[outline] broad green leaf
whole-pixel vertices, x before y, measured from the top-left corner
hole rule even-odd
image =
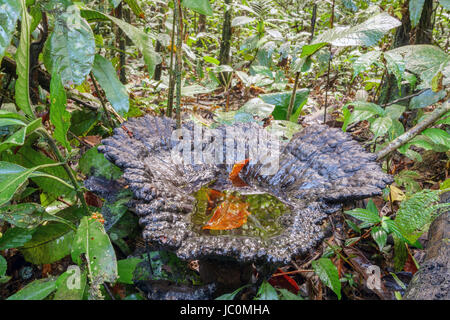
[[[31,18],[27,11],[26,0],[20,0],[21,6],[21,17],[22,15],[21,23],[20,42],[16,54],[17,70],[16,70],[18,77],[15,86],[15,101],[19,108],[27,115],[32,118],[35,118],[32,110],[30,96],[29,97],[30,80],[29,76],[30,62],[29,56],[31,36],[30,26],[31,24]]]
[[[4,206],[0,207],[0,220],[4,220],[13,225],[22,228],[34,228],[44,221],[44,214],[45,210],[39,204],[33,203],[22,203],[20,204]]]
[[[435,128],[427,128],[429,129],[425,129],[422,133],[425,137],[426,136],[431,139],[434,143],[443,145],[447,147],[448,148],[450,148],[450,134],[449,134],[445,131],[441,129]]]
[[[276,289],[280,292],[282,300],[305,300],[299,295],[297,295],[293,293],[288,290],[284,289],[280,288],[282,289]]]
[[[72,247],[72,260],[80,265],[82,261],[81,256],[84,252],[87,262],[89,273],[93,281],[100,283],[106,281],[114,283],[117,278],[117,264],[115,252],[109,238],[104,229],[102,224],[96,220],[88,217],[85,217],[81,219]]]
[[[6,50],[10,43],[15,30],[17,21],[21,12],[21,6],[19,1],[15,0],[0,0],[0,62],[4,55]]]
[[[446,95],[445,89],[438,92],[434,92],[430,89],[425,91],[419,95],[414,97],[410,100],[409,107],[412,109],[424,108],[430,105],[434,104],[445,97]]]
[[[406,107],[401,105],[395,104],[388,106],[385,109],[385,114],[391,118],[392,120],[396,120],[400,118],[400,117],[405,111]]]
[[[53,300],[82,300],[84,292],[86,288],[87,281],[87,277],[86,272],[81,272],[78,267],[72,268],[69,267],[69,269],[58,277],[57,282],[57,290],[54,295]]]
[[[442,72],[447,81],[450,77],[450,56],[438,47],[430,45],[408,45],[385,52],[390,53],[400,54],[403,58],[405,62],[405,69],[409,70],[420,77],[423,82],[419,85],[419,89],[426,88],[431,88],[432,79],[438,72]]]
[[[231,24],[233,28],[234,27],[241,26],[255,21],[256,19],[252,17],[244,16],[238,16],[233,19]]]
[[[24,144],[26,136],[30,134],[36,130],[41,124],[41,118],[36,119],[28,124],[23,123],[21,120],[8,118],[0,118],[0,124],[11,122],[9,123],[17,122],[16,124],[25,126],[21,128],[8,137],[6,140],[0,143],[0,152],[8,149],[14,146],[20,146]]]
[[[366,209],[372,212],[373,213],[378,215],[379,213],[377,208],[372,199],[370,199],[367,204]]]
[[[129,96],[125,87],[119,80],[117,76],[116,71],[113,66],[111,62],[100,55],[96,54],[95,57],[93,69],[92,71],[95,77],[105,92],[106,97],[114,108],[119,114],[123,115],[128,112],[129,108]]]
[[[292,92],[289,91],[285,92],[281,92],[277,93],[265,94],[259,96],[264,102],[270,104],[275,105],[274,112],[273,110],[272,114],[275,120],[286,120],[289,103]],[[299,89],[296,93],[296,97],[294,103],[293,110],[290,121],[296,122],[303,106],[307,101],[309,93],[309,89]]]
[[[136,16],[142,18],[146,17],[145,16],[144,12],[139,4],[137,0],[124,0],[128,5]]]
[[[266,281],[264,280],[259,289],[257,293],[257,298],[254,299],[256,300],[279,300],[279,298],[275,288]]]
[[[348,103],[347,106],[351,104],[354,108],[354,110],[363,111],[369,112],[370,113],[374,115],[385,116],[386,112],[385,110],[378,105],[370,102],[360,101],[353,101],[355,102]]]
[[[313,42],[313,44],[330,43],[335,46],[372,46],[378,43],[379,40],[390,30],[401,25],[401,22],[386,13],[382,13],[373,17],[358,25],[351,27],[337,27],[327,31],[318,36]]]
[[[94,60],[95,50],[95,41],[93,33],[87,21],[80,16],[78,12],[68,11],[57,17],[54,29],[46,43],[44,55],[44,62],[47,68],[52,74],[59,73],[62,81],[63,85],[72,84],[78,85],[82,84],[92,68]]]
[[[203,58],[206,62],[211,63],[216,65],[220,65],[220,61],[218,59],[208,56],[204,56]]]
[[[0,284],[5,283],[9,281],[11,277],[6,275],[7,267],[7,262],[5,258],[1,255],[0,256]]]
[[[415,28],[419,21],[421,16],[423,7],[425,0],[409,0],[409,7],[410,19],[412,28]]]
[[[66,110],[67,100],[66,95],[61,79],[59,72],[55,69],[53,71],[50,86],[50,121],[55,127],[53,135],[57,141],[59,141],[64,147],[70,151],[71,147],[69,142],[67,139],[67,133],[69,129],[71,116],[69,112]]]
[[[308,45],[304,45],[302,48],[302,52],[300,58],[304,58],[310,56],[322,48],[327,45],[327,42],[320,42],[322,43],[317,43]]]
[[[32,233],[33,235],[34,230],[25,229],[23,228],[16,227],[12,228],[9,228],[0,238],[0,250],[3,250],[13,248],[17,248],[22,246],[32,238]]]
[[[133,280],[134,274],[136,267],[139,263],[143,261],[143,259],[137,258],[130,258],[126,259],[117,261],[117,263],[118,277],[117,282],[121,283],[130,284],[134,284]]]
[[[182,0],[182,6],[189,8],[198,13],[208,16],[212,16],[214,14],[213,13],[209,0]]]
[[[60,223],[53,222],[38,227],[34,233],[31,240],[26,243],[20,250],[26,261],[36,264],[48,264],[59,260],[70,254],[72,244],[74,237],[74,231],[67,225]]]
[[[379,214],[371,210],[361,208],[357,208],[352,210],[347,211],[343,211],[347,214],[350,215],[355,218],[364,222],[375,224],[379,222],[381,222],[381,217],[380,219]]]
[[[155,52],[152,43],[152,39],[151,34],[146,33],[131,25],[124,21],[98,11],[87,9],[83,9],[79,11],[83,17],[89,20],[109,20],[115,23],[133,42],[141,52],[143,54],[145,63],[146,63],[150,77],[152,77],[157,64],[161,63],[161,58],[159,54]]]
[[[90,149],[80,158],[79,163],[79,167],[82,173],[86,175],[91,175],[103,177],[109,180],[113,180],[118,179],[122,175],[122,171],[116,166],[109,161],[105,159],[104,155],[98,152],[97,147],[95,147]]]
[[[388,69],[389,73],[394,75],[397,81],[397,85],[400,91],[401,87],[401,84],[404,72],[405,72],[405,63],[402,56],[400,54],[393,52],[387,52],[383,55],[386,61],[387,71]]]
[[[0,161],[0,205],[2,205],[10,200],[13,196],[17,189],[23,185],[28,179],[32,175],[36,168],[27,169],[15,164],[7,162]]]
[[[336,267],[329,258],[321,258],[316,261],[312,261],[312,266],[315,272],[319,277],[322,282],[331,289],[334,291],[340,301],[341,297],[341,284],[339,278],[338,271]]]
[[[386,244],[387,238],[387,233],[380,227],[373,227],[371,231],[371,235],[373,239],[374,239],[378,246],[380,251],[382,251],[382,250]]]
[[[362,55],[357,59],[354,61],[353,66],[354,71],[353,75],[353,79],[362,72],[366,70],[374,63],[378,60],[381,54],[381,51],[371,51]]]
[[[279,137],[280,139],[285,140],[290,140],[296,132],[300,131],[302,128],[302,126],[298,124],[291,121],[283,120],[273,120],[266,128],[270,133]]]
[[[370,127],[372,132],[374,133],[375,137],[384,136],[392,125],[392,119],[388,116],[384,117],[380,117],[374,120]]]
[[[274,110],[275,106],[272,104],[266,103],[260,98],[253,98],[246,102],[238,111],[239,112],[243,112],[254,115],[261,119],[267,118]]]
[[[224,294],[216,298],[215,300],[234,300],[235,296],[245,288],[249,286],[250,285],[246,285],[242,287],[241,287],[230,293]]]
[[[45,279],[41,279],[35,280],[13,295],[7,298],[6,300],[42,300],[56,290],[56,284],[57,278],[52,277]]]

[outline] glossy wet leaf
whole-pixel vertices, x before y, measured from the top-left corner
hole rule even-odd
[[[0,152],[1,152],[15,146],[22,146],[25,142],[26,136],[30,134],[36,130],[41,124],[41,119],[36,119],[30,123],[26,124],[20,120],[11,118],[0,118],[0,126],[5,125],[10,125],[15,124],[23,126],[7,138],[7,139],[0,143]]]
[[[92,71],[96,79],[105,92],[106,97],[118,114],[123,115],[128,112],[129,108],[129,96],[127,91],[125,87],[119,80],[117,76],[116,71],[113,66],[111,62],[100,55],[96,54]]]
[[[228,230],[238,228],[245,224],[247,221],[247,217],[251,214],[248,210],[248,204],[243,202],[236,202],[232,200],[225,200],[215,209],[212,217],[202,229],[219,230]]]
[[[371,235],[373,239],[374,239],[378,246],[380,251],[382,251],[382,250],[386,244],[387,238],[387,233],[380,227],[373,227],[371,231]]]
[[[134,274],[135,268],[136,270],[137,265],[143,261],[143,259],[137,258],[130,258],[126,259],[117,261],[118,275],[118,277],[117,282],[121,283],[130,284],[134,284],[133,280]]]
[[[27,229],[16,227],[7,229],[5,233],[0,238],[0,250],[2,250],[21,247],[30,240],[31,240],[34,230]]]
[[[16,72],[18,76],[15,86],[15,100],[18,107],[28,116],[34,118],[34,115],[32,110],[30,96],[29,97],[30,80],[29,76],[30,62],[29,56],[31,37],[31,18],[28,13],[25,0],[20,0],[21,7],[21,26],[19,47],[17,48],[16,57],[17,67]]]
[[[12,163],[0,161],[0,205],[2,205],[9,201],[13,196],[17,189],[23,185],[27,181],[29,177],[33,175],[35,168],[28,169]]]
[[[432,80],[438,72],[442,72],[443,76],[449,81],[450,75],[450,56],[438,47],[430,45],[408,45],[388,51],[387,53],[393,52],[402,56],[405,62],[405,69],[410,71],[418,75],[423,82],[419,85],[419,89],[426,88],[431,88]]]
[[[283,92],[267,94],[260,95],[260,98],[266,103],[276,105],[272,113],[275,120],[286,120],[289,103],[292,92],[288,91],[287,92]],[[302,108],[306,102],[309,94],[309,90],[304,88],[297,90],[292,113],[290,121],[297,122],[297,119],[300,114]]]
[[[71,268],[59,276],[57,280],[57,289],[53,298],[53,300],[82,300],[85,290],[86,290],[87,278],[86,272],[82,272],[74,268]]]
[[[339,278],[338,270],[331,260],[327,258],[319,258],[321,259],[311,262],[312,266],[315,272],[319,277],[322,282],[331,289],[337,296],[340,301],[341,297],[341,284]]]
[[[243,112],[251,114],[258,117],[262,119],[268,117],[273,111],[275,107],[273,104],[266,103],[260,98],[253,98],[248,101],[240,108],[238,112]]]
[[[415,28],[419,22],[422,13],[423,7],[425,0],[409,0],[409,9],[411,25],[412,28]]]
[[[430,89],[429,89],[417,96],[412,98],[410,101],[409,107],[412,109],[424,108],[437,102],[442,99],[446,96],[446,94],[445,90],[442,90],[438,92],[434,92]]]
[[[299,295],[297,295],[293,293],[288,290],[281,288],[280,289],[276,289],[280,292],[281,300],[305,300]]]
[[[376,138],[377,137],[384,136],[388,131],[392,124],[392,119],[388,116],[384,117],[380,117],[374,120],[370,127]]]
[[[259,289],[257,293],[257,296],[255,300],[279,300],[279,298],[276,289],[266,281],[264,280]]]
[[[343,211],[347,214],[361,221],[373,224],[380,222],[382,221],[377,213],[371,210],[361,208],[357,208],[352,210],[347,211]]]
[[[13,295],[7,298],[6,300],[42,300],[45,298],[57,289],[56,283],[57,279],[55,277],[51,277],[46,279],[41,279],[35,280],[29,284]]]
[[[245,288],[249,286],[250,285],[244,285],[246,286],[241,287],[230,293],[224,294],[216,298],[215,300],[234,300],[234,299],[236,296],[238,294]]]
[[[82,263],[81,256],[84,252],[86,258],[90,275],[99,282],[107,281],[113,283],[117,277],[117,264],[115,252],[109,238],[104,229],[103,225],[99,222],[89,217],[83,217],[80,222],[72,247],[72,260],[80,265]]]
[[[446,146],[448,148],[450,148],[450,134],[445,131],[441,129],[435,128],[428,128],[423,131],[422,134],[427,137],[431,139],[434,143]]]
[[[329,43],[335,46],[372,46],[378,43],[379,40],[390,30],[401,25],[401,22],[386,13],[382,13],[373,17],[358,25],[351,27],[337,27],[327,31],[318,36],[312,43],[318,45],[321,43]]]
[[[109,20],[115,23],[133,42],[141,52],[143,54],[145,63],[146,63],[150,77],[152,77],[155,69],[156,65],[160,63],[161,59],[160,55],[156,53],[152,45],[152,38],[150,34],[144,32],[130,24],[122,20],[106,14],[104,14],[98,11],[87,9],[82,9],[80,12],[83,17],[91,21],[96,20]]]
[[[74,17],[71,15],[78,15],[78,11],[72,12],[67,11],[58,17],[55,23],[55,28],[46,43],[44,55],[44,62],[46,66],[52,73],[56,72],[60,74],[63,85],[72,84],[78,85],[82,84],[92,68],[94,60],[95,50],[95,41],[93,33],[89,25],[86,20],[79,16]]]
[[[358,75],[369,68],[373,63],[377,62],[381,54],[381,51],[371,51],[369,52],[364,54],[357,58],[353,64],[354,73],[353,74],[353,79]]]
[[[300,131],[303,127],[299,124],[295,123],[291,121],[283,120],[274,120],[272,121],[271,121],[269,126],[266,127],[266,131],[267,130],[272,134],[284,140],[286,139],[290,140],[296,132]]]
[[[21,6],[19,1],[15,0],[0,0],[0,61],[1,61],[11,41],[13,34],[15,30],[17,21],[21,12]]]
[[[116,166],[107,160],[105,158],[103,154],[98,152],[97,147],[93,147],[86,152],[80,159],[79,163],[79,167],[82,173],[86,175],[100,176],[109,180],[119,179],[122,175],[122,171]]]
[[[200,14],[202,14],[208,16],[212,16],[213,12],[211,7],[210,0],[182,0],[182,6],[183,6],[192,10]]]
[[[54,70],[52,76],[50,86],[50,121],[55,127],[53,134],[54,138],[62,144],[66,148],[70,151],[71,147],[69,142],[67,138],[67,133],[69,129],[70,125],[71,114],[66,110],[67,102],[66,94],[64,88],[62,84],[60,75],[58,70]]]

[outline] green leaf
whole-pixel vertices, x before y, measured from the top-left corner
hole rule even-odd
[[[381,222],[381,217],[380,219],[379,215],[377,211],[376,213],[371,210],[361,208],[357,208],[352,210],[347,211],[343,211],[347,214],[357,219],[368,223],[375,224]]]
[[[71,114],[66,110],[67,100],[65,91],[61,81],[60,73],[55,69],[53,72],[50,85],[50,121],[55,127],[53,135],[57,141],[59,141],[66,149],[71,150],[70,144],[67,139],[67,133],[69,129],[70,125]]]
[[[6,276],[7,266],[7,262],[5,258],[1,255],[0,256],[0,284],[2,284],[8,282],[11,278],[10,276]]]
[[[0,0],[0,54],[0,62],[4,55],[7,48],[10,44],[13,34],[15,30],[17,21],[19,17],[21,10],[20,2],[16,0]]]
[[[274,110],[275,106],[272,104],[266,103],[260,98],[253,98],[246,102],[238,111],[238,112],[242,112],[251,114],[254,116],[256,116],[261,119],[267,118]]]
[[[388,116],[384,117],[380,117],[374,120],[374,121],[371,125],[371,131],[374,133],[375,137],[384,136],[392,125],[392,119]]]
[[[189,8],[198,13],[208,16],[212,16],[214,14],[213,13],[209,0],[182,0],[182,3],[181,3],[184,7]]]
[[[339,278],[338,271],[336,267],[329,258],[321,258],[316,261],[312,261],[312,266],[315,272],[319,277],[322,282],[331,289],[334,291],[340,301],[341,297],[341,284]]]
[[[388,69],[389,73],[394,75],[397,81],[397,85],[400,91],[403,76],[405,69],[405,63],[402,56],[399,54],[392,52],[387,52],[383,55],[386,61],[387,71]]]
[[[434,92],[430,89],[425,91],[419,95],[412,98],[408,106],[412,109],[424,108],[430,105],[434,104],[445,97],[446,95],[445,89],[438,92]]]
[[[13,248],[17,248],[22,246],[32,238],[32,233],[33,235],[34,230],[25,229],[23,228],[15,227],[13,228],[9,228],[3,235],[0,239],[0,250],[3,250]]]
[[[115,23],[133,42],[139,50],[143,54],[145,63],[146,63],[149,73],[149,77],[152,77],[157,64],[161,63],[161,58],[159,54],[154,51],[152,44],[152,39],[151,34],[146,33],[131,25],[121,20],[109,15],[102,13],[98,11],[87,9],[80,10],[82,16],[87,19],[96,20],[109,20]]]
[[[362,72],[366,70],[374,63],[378,60],[381,54],[381,51],[371,51],[362,55],[357,59],[354,61],[353,66],[354,71],[352,80]]]
[[[86,272],[80,272],[79,269],[69,267],[69,269],[58,277],[57,282],[57,290],[54,295],[53,300],[82,300],[86,286],[87,282],[87,277]]]
[[[415,28],[419,21],[421,16],[423,7],[425,0],[411,0],[409,1],[409,5],[410,19],[412,28]]]
[[[20,250],[26,261],[36,264],[48,264],[59,260],[70,254],[72,244],[74,237],[74,231],[68,225],[53,222],[45,225],[39,226],[34,233],[31,240],[26,243]]]
[[[15,86],[15,100],[18,107],[27,115],[32,118],[34,118],[29,93],[29,89],[30,85],[29,81],[30,63],[29,58],[31,31],[30,32],[31,18],[28,13],[25,0],[20,0],[21,6],[21,17],[22,15],[21,23],[20,42],[16,54],[17,70],[16,70],[18,77]]]
[[[252,17],[244,16],[240,16],[236,17],[232,20],[231,25],[233,27],[241,26],[255,21],[256,19]]]
[[[396,236],[395,235],[393,236],[394,242],[394,267],[396,272],[398,272],[402,271],[406,262],[408,255],[408,253],[405,242],[401,240]]]
[[[399,54],[403,57],[405,64],[405,69],[409,70],[420,77],[422,81],[418,88],[420,89],[425,88],[431,88],[432,79],[434,78],[437,73],[442,72],[447,79],[450,77],[450,59],[449,55],[438,47],[430,45],[410,45],[404,46],[385,52],[388,53],[394,53]]]
[[[283,120],[275,120],[271,121],[270,125],[266,127],[266,131],[267,130],[274,135],[278,136],[280,139],[285,140],[290,140],[296,132],[300,131],[302,128],[302,126],[298,124],[291,121]]]
[[[22,228],[34,228],[36,227],[45,220],[43,218],[45,210],[39,204],[33,203],[20,203],[22,204],[4,206],[0,207],[0,220],[4,220],[13,225]]]
[[[2,205],[10,200],[16,191],[18,189],[24,184],[33,173],[36,168],[27,169],[15,164],[7,162],[0,161],[0,205]]]
[[[286,120],[287,115],[287,111],[292,92],[288,91],[287,92],[283,92],[267,94],[260,95],[260,98],[266,103],[270,104],[275,105],[274,112],[273,110],[272,114],[275,120]],[[296,122],[299,115],[303,106],[307,101],[309,93],[309,89],[301,89],[296,91],[296,97],[294,102],[293,113],[290,120]]]
[[[207,56],[203,56],[203,58],[206,62],[211,63],[216,65],[220,65],[220,61],[217,59],[213,57]]]
[[[128,5],[136,16],[139,17],[143,18],[145,17],[144,12],[140,6],[137,0],[124,0]]]
[[[35,280],[13,295],[7,298],[6,300],[42,300],[55,291],[57,287],[56,284],[57,278],[52,277],[45,279],[41,279]]]
[[[259,289],[257,293],[257,298],[256,296],[255,300],[279,300],[279,298],[275,288],[266,281],[264,280]]]
[[[358,25],[351,27],[337,27],[327,31],[318,36],[313,42],[313,44],[330,43],[335,46],[372,46],[378,43],[379,40],[390,30],[401,25],[401,22],[386,13],[382,13],[373,17]]]
[[[92,68],[94,60],[95,50],[95,39],[92,31],[86,20],[79,16],[78,11],[72,12],[68,11],[57,17],[53,31],[46,43],[44,50],[44,62],[47,68],[52,74],[59,73],[62,81],[63,85],[72,84],[78,85],[82,84]]]
[[[82,173],[86,175],[91,175],[103,177],[109,180],[114,180],[120,178],[122,175],[122,171],[116,166],[107,160],[105,158],[103,154],[98,152],[97,147],[95,147],[88,150],[80,159],[79,163],[79,167]]]
[[[450,148],[450,134],[449,134],[445,131],[441,129],[435,128],[427,128],[429,129],[425,129],[422,133],[425,137],[426,136],[431,139],[434,143],[446,146],[448,148]]]
[[[137,258],[128,258],[130,259],[126,259],[117,261],[117,263],[118,277],[117,282],[121,283],[130,284],[134,284],[133,280],[134,274],[135,269],[138,264],[143,261],[143,259]]]
[[[282,300],[305,300],[299,295],[297,295],[293,293],[288,290],[280,288],[281,289],[276,289],[280,292]]]
[[[371,231],[371,235],[373,239],[374,239],[378,246],[380,251],[382,251],[382,250],[386,244],[387,238],[387,233],[380,227],[373,227]]]
[[[80,222],[72,247],[72,260],[80,265],[82,261],[81,256],[84,252],[87,262],[88,268],[92,281],[95,281],[99,283],[106,281],[114,283],[117,278],[117,264],[115,252],[109,238],[104,229],[102,224],[96,220],[87,217],[83,217]]]
[[[215,300],[234,300],[235,296],[245,288],[251,285],[246,285],[244,286],[243,286],[230,293],[224,294],[216,298]]]
[[[312,44],[308,45],[304,45],[302,48],[302,52],[300,58],[304,58],[310,56],[328,44],[325,42],[321,43]]]
[[[114,8],[118,8],[117,7],[120,3],[122,0],[109,0],[109,1]]]
[[[111,62],[100,55],[96,54],[95,57],[94,64],[92,72],[102,88],[105,90],[106,97],[117,112],[121,115],[123,115],[128,112],[129,108],[129,96],[125,87],[119,80],[117,76],[116,71],[113,66]]]
[[[392,120],[396,120],[400,118],[400,117],[405,111],[406,107],[401,105],[395,104],[388,106],[385,109],[385,114],[389,116]]]
[[[17,131],[10,135],[7,139],[0,143],[0,152],[1,152],[15,146],[20,146],[24,144],[26,136],[30,134],[36,130],[41,124],[41,118],[36,119],[30,123],[26,124],[18,119],[6,118],[0,118],[0,125],[2,125],[9,122],[11,124],[17,122],[14,124],[22,125],[24,126]]]

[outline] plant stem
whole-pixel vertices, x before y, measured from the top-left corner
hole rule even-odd
[[[112,121],[111,116],[108,110],[107,109],[106,105],[100,92],[92,71],[91,70],[90,75],[91,79],[93,83],[96,93],[100,101],[108,120],[110,127],[110,129],[114,129],[114,125]]]
[[[377,153],[377,161],[383,158],[390,153],[396,150],[400,147],[405,144],[429,126],[431,125],[443,115],[449,111],[450,111],[450,101],[446,101],[441,107],[437,108],[424,120],[420,122],[415,126],[406,132],[395,139],[384,148]]]
[[[332,55],[331,49],[331,45],[330,43],[329,49],[330,57],[328,63],[327,79],[325,95],[325,99],[324,116],[324,121],[323,119],[324,124],[326,123],[326,119],[328,103],[328,98],[329,80],[330,70]],[[335,0],[332,1],[332,6],[330,22],[330,29],[333,29],[334,19]]]
[[[89,214],[90,210],[88,206],[84,197],[84,195],[80,188],[75,176],[72,170],[63,156],[59,150],[58,147],[53,139],[47,131],[43,128],[39,129],[39,130],[44,136],[58,159],[58,161],[62,163],[63,167],[68,175],[70,180],[76,191],[78,197],[81,203],[87,214]]]
[[[176,117],[177,129],[181,128],[181,79],[182,59],[181,55],[182,47],[182,28],[183,24],[181,4],[181,0],[177,0],[177,17],[178,21],[177,26],[177,36],[176,65]]]
[[[167,116],[170,117],[172,116],[173,105],[174,85],[175,87],[174,76],[174,65],[173,67],[174,61],[174,53],[173,51],[175,39],[175,32],[177,16],[177,13],[176,4],[174,0],[174,8],[173,12],[172,29],[170,46],[170,50],[171,56],[170,55],[169,77],[169,88],[168,93],[167,112]]]

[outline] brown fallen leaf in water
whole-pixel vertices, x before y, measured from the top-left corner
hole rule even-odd
[[[230,198],[224,201],[216,208],[212,217],[202,229],[221,230],[228,230],[238,228],[247,222],[247,218],[251,213],[247,210],[249,203],[232,201]]]
[[[234,164],[234,165],[230,174],[229,173],[229,178],[234,186],[237,187],[244,187],[249,185],[243,181],[239,176],[239,172],[248,164],[249,160],[250,159],[246,159]]]

